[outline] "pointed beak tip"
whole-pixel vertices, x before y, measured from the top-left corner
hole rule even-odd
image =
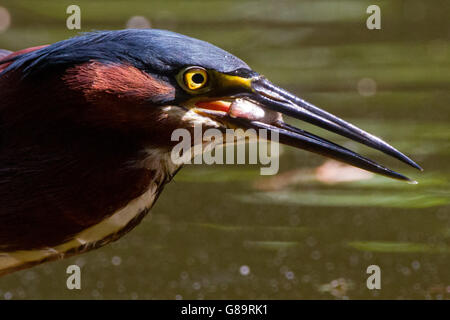
[[[412,159],[408,158],[406,159],[408,160],[404,162],[406,163],[420,171],[424,171],[424,169],[414,161]]]
[[[395,158],[421,171],[424,169],[411,159],[384,141],[333,115],[274,85],[263,77],[258,77],[252,80],[252,88],[253,92],[252,99],[260,103],[265,107],[288,116],[304,121],[371,147]],[[296,140],[298,145],[301,138],[313,139],[315,141],[307,141],[308,144],[316,144],[308,150],[330,157],[333,151],[339,160],[370,171],[383,174],[398,179],[413,183],[417,183],[404,176],[394,172],[378,164],[351,151],[299,129],[289,126],[287,128],[287,134],[292,135],[288,140]],[[329,148],[325,151],[318,152],[319,149],[325,148]]]

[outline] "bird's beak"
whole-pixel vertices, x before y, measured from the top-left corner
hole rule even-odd
[[[383,152],[422,171],[422,168],[412,160],[382,140],[335,116],[313,105],[275,85],[262,76],[258,75],[244,81],[240,79],[240,85],[246,85],[245,90],[233,95],[234,102],[227,104],[223,102],[216,101],[198,102],[197,107],[211,111],[214,115],[210,114],[236,126],[243,128],[265,129],[278,132],[279,142],[316,153],[366,170],[392,178],[413,182],[408,178],[352,151],[308,132],[290,125],[282,121],[281,114],[305,121]]]

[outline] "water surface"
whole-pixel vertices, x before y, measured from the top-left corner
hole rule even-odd
[[[371,1],[241,1],[100,1],[76,1],[82,7],[82,31],[124,28],[131,16],[145,16],[154,28],[169,29],[212,42],[237,55],[277,84],[383,138],[416,160],[426,171],[420,173],[377,152],[295,121],[295,125],[303,127],[376,159],[418,181],[419,185],[412,185],[376,176],[356,182],[325,184],[316,170],[326,159],[306,152],[283,147],[280,162],[281,179],[260,177],[258,166],[189,166],[183,169],[165,189],[149,216],[134,230],[117,242],[90,253],[11,274],[0,279],[0,298],[129,299],[210,299],[258,298],[280,299],[343,298],[450,299],[450,147],[449,111],[450,103],[450,5],[448,1],[378,1],[382,10],[382,30],[370,31],[365,28],[366,10]],[[0,34],[0,47],[14,50],[52,42],[73,36],[76,32],[65,29],[65,9],[72,1],[19,1],[3,0],[1,4],[11,15],[11,26]],[[82,291],[68,291],[65,286],[65,267],[75,263],[82,266]],[[380,265],[382,273],[382,290],[371,291],[366,288],[366,268],[373,264]]]

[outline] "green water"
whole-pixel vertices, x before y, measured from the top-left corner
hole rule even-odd
[[[195,299],[268,298],[272,299],[405,298],[450,299],[450,90],[450,3],[446,1],[376,1],[382,9],[382,30],[370,31],[365,28],[366,8],[372,1],[170,1],[92,1],[77,1],[82,11],[82,31],[124,28],[128,19],[136,15],[145,16],[155,28],[169,29],[212,42],[237,55],[277,84],[383,138],[416,160],[426,170],[421,173],[381,154],[322,131],[312,130],[376,159],[418,181],[419,185],[411,185],[379,177],[354,182],[326,184],[318,180],[314,169],[324,163],[324,158],[283,146],[279,173],[297,178],[274,189],[266,188],[277,184],[273,177],[260,177],[258,166],[186,166],[164,190],[150,215],[130,233],[117,242],[86,254],[11,274],[0,279],[0,298],[129,299]],[[8,9],[11,16],[11,26],[0,34],[0,48],[14,49],[54,42],[77,34],[65,28],[65,9],[72,1],[19,1],[1,0],[0,6]],[[75,263],[82,266],[82,290],[69,291],[66,287],[66,267]],[[366,268],[373,264],[381,266],[381,290],[368,290]],[[376,83],[376,90],[365,91],[363,78],[369,78],[369,84]],[[302,123],[293,121],[298,127],[312,128]]]

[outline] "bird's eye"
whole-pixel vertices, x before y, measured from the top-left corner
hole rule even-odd
[[[191,68],[184,69],[181,73],[182,77],[180,77],[182,81],[180,81],[184,88],[188,90],[189,91],[196,91],[200,89],[205,87],[208,83],[208,74],[206,70],[202,68],[198,67],[189,67]]]

